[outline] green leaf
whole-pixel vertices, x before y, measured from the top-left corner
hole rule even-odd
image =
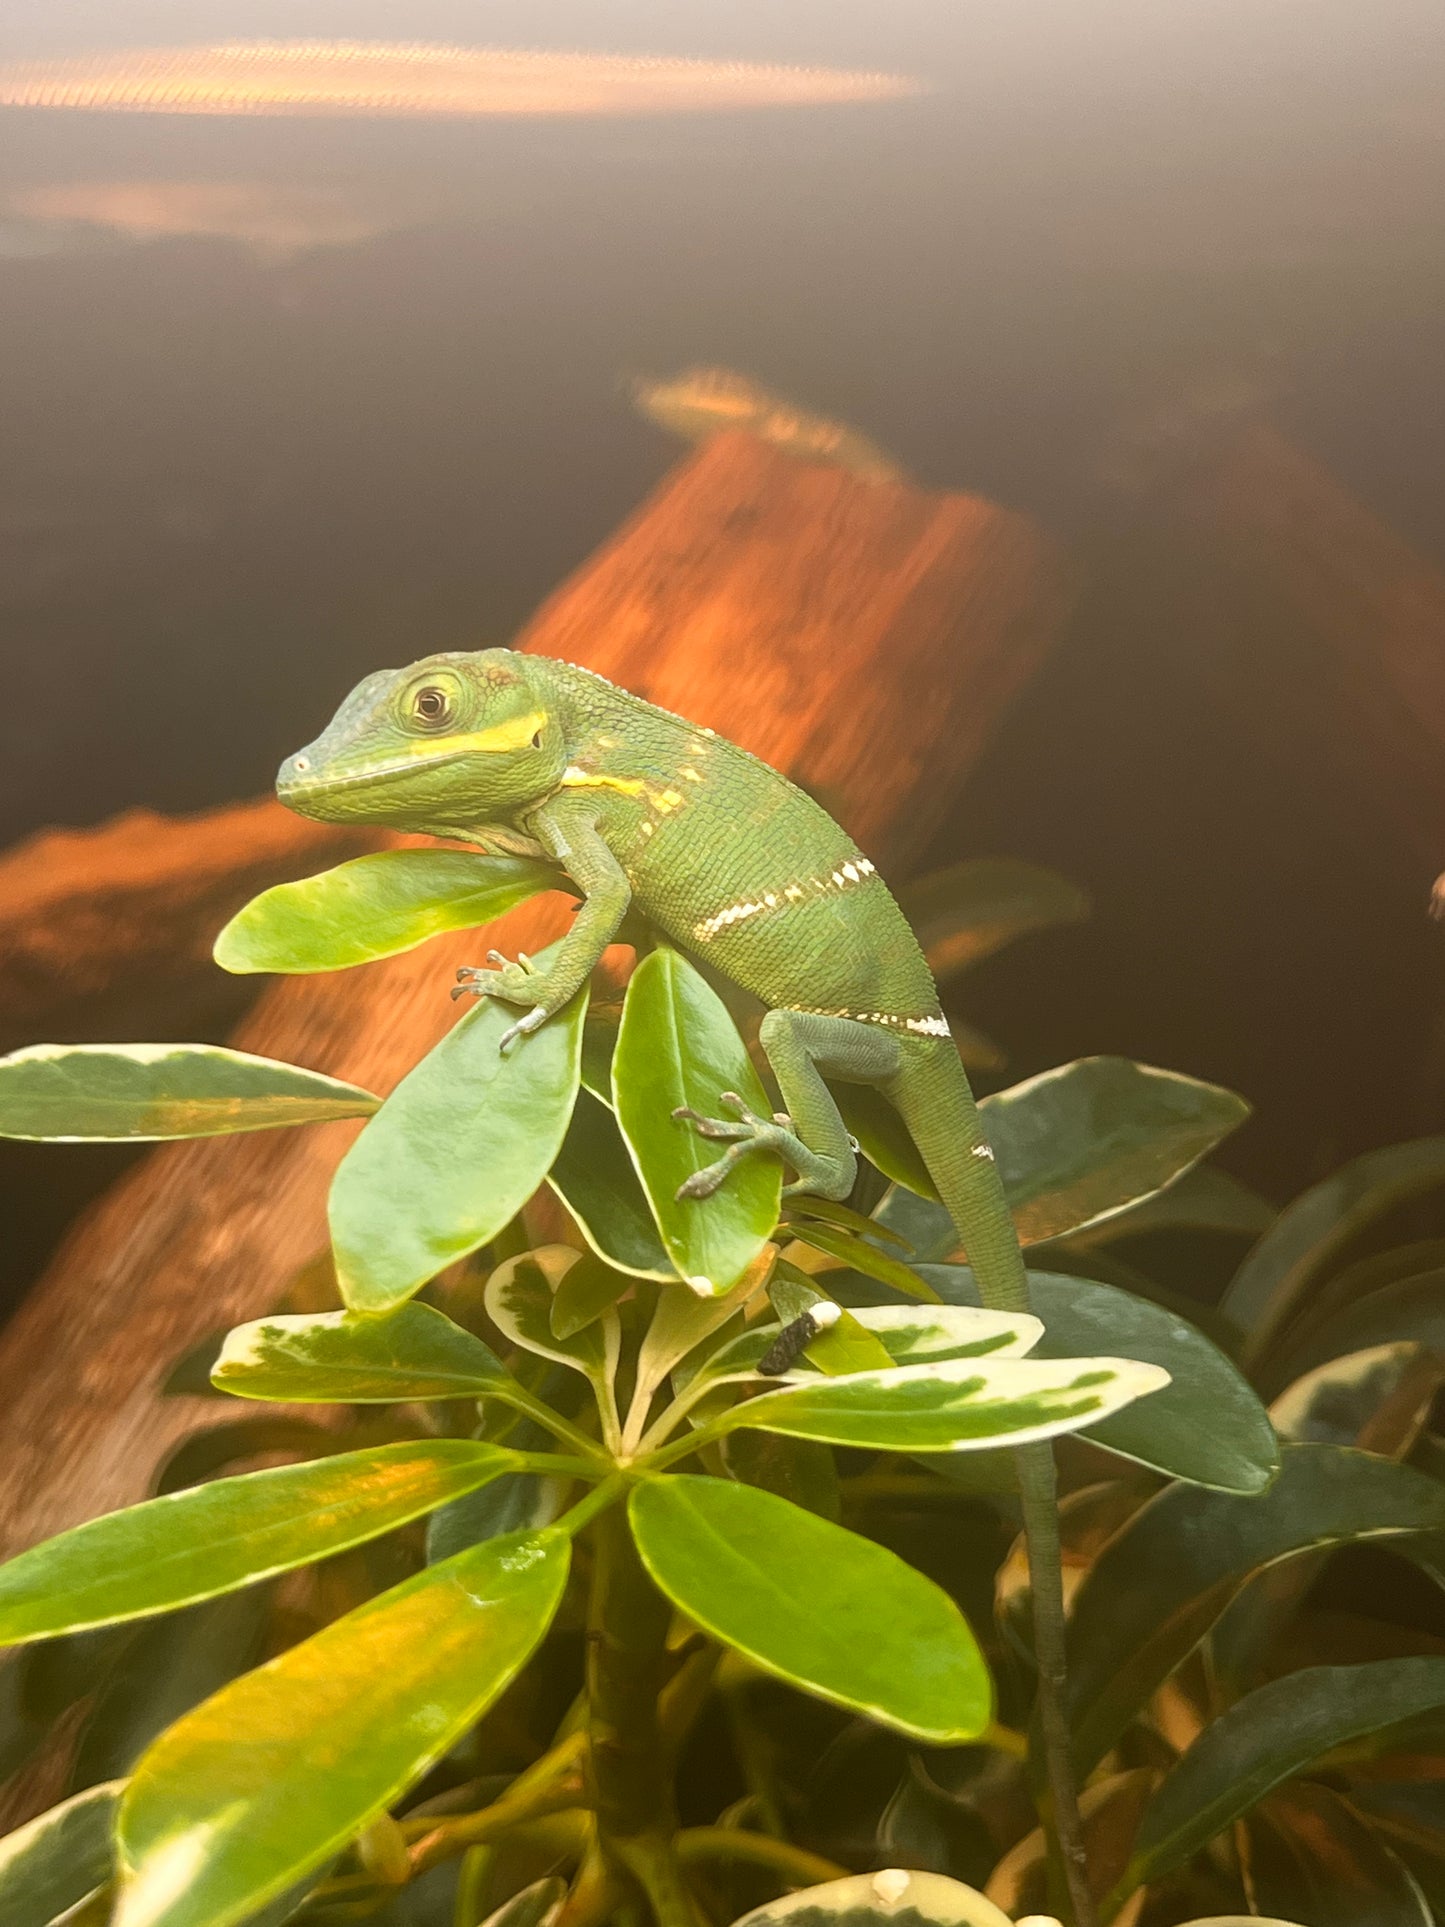
[[[896,1256],[879,1250],[870,1243],[836,1227],[816,1224],[794,1224],[789,1227],[798,1241],[827,1256],[833,1257],[842,1265],[890,1286],[912,1298],[927,1300],[932,1296],[931,1288],[915,1269]]]
[[[1259,1372],[1267,1390],[1344,1356],[1403,1340],[1415,1340],[1439,1350],[1445,1347],[1445,1270],[1443,1266],[1400,1280],[1368,1294],[1361,1301],[1343,1307],[1322,1321],[1293,1326],[1276,1345],[1266,1365]]]
[[[828,1086],[846,1126],[870,1164],[903,1190],[895,1205],[890,1198],[877,1214],[881,1230],[893,1230],[913,1248],[916,1257],[946,1256],[957,1246],[957,1235],[940,1200],[930,1174],[901,1117],[882,1092],[872,1086],[838,1083]],[[947,1241],[936,1249],[917,1246],[905,1217],[910,1204],[928,1201],[934,1208],[919,1215],[929,1240],[936,1241],[946,1225]]]
[[[337,1851],[442,1756],[516,1675],[538,1645],[558,1605],[568,1570],[569,1539],[556,1529],[489,1540],[375,1598],[215,1695],[163,1735],[140,1762],[122,1800],[118,1830],[123,1876],[114,1927],[232,1927]]]
[[[790,1384],[735,1406],[716,1423],[726,1429],[757,1428],[858,1448],[925,1453],[1024,1443],[1076,1430],[1167,1383],[1167,1375],[1158,1367],[1115,1358],[1079,1358],[1052,1363],[1030,1359],[957,1358],[949,1361]]]
[[[586,1253],[565,1270],[553,1292],[549,1320],[554,1337],[565,1341],[600,1318],[634,1287],[632,1278],[610,1266],[593,1253]]]
[[[585,1088],[580,1089],[564,1141],[547,1180],[569,1211],[592,1250],[614,1268],[634,1276],[671,1281],[678,1277],[664,1246],[612,1109]]]
[[[733,1927],[1010,1927],[1009,1917],[974,1889],[937,1873],[889,1869],[879,1873],[860,1874],[796,1891],[746,1913]]]
[[[554,1523],[568,1489],[568,1481],[525,1472],[507,1474],[492,1483],[437,1510],[428,1520],[426,1546],[428,1564],[436,1564],[480,1542],[523,1530],[534,1530]]]
[[[1033,1243],[1069,1234],[1123,1211],[1178,1178],[1248,1118],[1250,1108],[1242,1098],[1221,1087],[1120,1057],[1086,1058],[1035,1077],[982,1100],[979,1107],[1022,1242]]]
[[[840,1307],[837,1322],[812,1340],[803,1355],[807,1362],[829,1376],[887,1368],[895,1361],[883,1343],[866,1328],[855,1314]],[[769,1301],[783,1326],[828,1300],[805,1273],[782,1260],[775,1264],[768,1286]],[[767,1341],[770,1346],[779,1328],[773,1328]]]
[[[1204,1729],[1171,1770],[1145,1810],[1128,1869],[1115,1897],[1120,1898],[1174,1870],[1270,1791],[1348,1741],[1400,1723],[1445,1704],[1445,1659],[1421,1656],[1356,1665],[1306,1668],[1277,1679],[1241,1699]]]
[[[296,1403],[383,1403],[479,1397],[510,1381],[493,1353],[479,1340],[432,1306],[411,1302],[383,1315],[352,1312],[274,1315],[233,1329],[226,1337],[211,1380],[221,1390],[248,1398]]]
[[[702,1476],[675,1476],[641,1482],[632,1492],[628,1510],[639,1551],[655,1582],[680,1610],[712,1635],[794,1685],[925,1742],[953,1744],[978,1736],[991,1717],[991,1687],[985,1663],[959,1610],[943,1591],[888,1550],[756,1487]]]
[[[726,1007],[692,964],[675,951],[661,946],[643,959],[630,980],[613,1065],[614,1101],[618,1120],[670,1260],[678,1273],[699,1293],[712,1296],[732,1288],[768,1240],[779,1215],[782,1175],[779,1159],[762,1153],[745,1158],[710,1199],[676,1198],[679,1185],[719,1157],[723,1148],[671,1114],[684,1105],[706,1116],[720,1116],[722,1092],[733,1090],[758,1114],[767,1115],[771,1106]]]
[[[330,1219],[343,1298],[354,1310],[391,1310],[446,1266],[484,1245],[507,1225],[542,1183],[563,1141],[578,1087],[580,1038],[587,1000],[586,988],[564,1009],[502,1054],[499,1042],[518,1017],[516,1009],[488,999],[466,1014],[396,1088],[342,1161],[330,1191]],[[545,968],[551,949],[538,959]]]
[[[162,1616],[141,1626],[93,1705],[75,1753],[70,1784],[78,1787],[127,1775],[152,1741],[178,1718],[260,1659],[275,1605],[274,1588],[262,1582]]]
[[[897,899],[924,950],[934,977],[940,984],[1022,936],[1041,929],[1082,920],[1090,913],[1087,894],[1052,870],[1021,860],[974,858],[923,875],[902,887]]]
[[[1097,1764],[1156,1689],[1199,1642],[1249,1575],[1292,1555],[1364,1539],[1424,1534],[1445,1525],[1445,1489],[1423,1474],[1365,1452],[1328,1446],[1298,1445],[1282,1449],[1280,1475],[1264,1493],[1247,1497],[1186,1485],[1173,1485],[1148,1502],[1106,1545],[1074,1596],[1069,1633],[1070,1690],[1077,1761],[1082,1772]]]
[[[1092,1057],[1051,1070],[981,1100],[979,1108],[1021,1242],[1034,1244],[1073,1234],[1129,1210],[1185,1173],[1249,1116],[1244,1099],[1220,1087],[1118,1057]],[[920,1261],[943,1259],[958,1248],[958,1236],[945,1212],[894,1192],[877,1211],[878,1218],[907,1237]]]
[[[1194,1166],[1160,1192],[1086,1230],[1070,1234],[1070,1242],[1089,1249],[1148,1233],[1188,1231],[1203,1232],[1253,1242],[1270,1229],[1278,1215],[1277,1209],[1262,1196],[1227,1173],[1207,1163]]]
[[[1148,1399],[1088,1428],[1084,1437],[1164,1474],[1225,1491],[1252,1493],[1264,1490],[1279,1470],[1279,1444],[1264,1406],[1231,1361],[1195,1327],[1165,1308],[1094,1280],[1029,1270],[1030,1301],[1043,1321],[1043,1336],[1032,1350],[1035,1357],[1067,1360],[1106,1346],[1129,1358],[1163,1366],[1171,1382]],[[978,1303],[977,1284],[968,1268],[924,1266],[923,1274],[949,1303]]]
[[[1221,1312],[1250,1336],[1249,1358],[1262,1357],[1276,1334],[1314,1296],[1319,1282],[1372,1221],[1445,1184],[1445,1135],[1397,1145],[1359,1157],[1293,1202],[1249,1254],[1220,1302]]]
[[[1300,1783],[1279,1791],[1245,1823],[1254,1903],[1315,1927],[1433,1927],[1433,1914],[1412,1874],[1351,1805],[1326,1787]]]
[[[1280,1436],[1293,1440],[1349,1445],[1358,1443],[1392,1457],[1403,1456],[1418,1436],[1445,1374],[1445,1360],[1428,1345],[1403,1341],[1379,1345],[1329,1360],[1298,1379],[1271,1405],[1271,1417]]]
[[[319,874],[273,887],[248,902],[221,931],[214,945],[215,962],[232,973],[311,973],[345,968],[406,951],[443,932],[484,925],[541,891],[569,887],[555,867],[524,859],[478,855],[452,850],[400,849],[365,855]]]
[[[738,1431],[720,1441],[720,1458],[730,1478],[770,1492],[836,1523],[841,1515],[841,1489],[833,1450],[825,1445],[768,1433]]]
[[[370,1115],[382,1101],[358,1087],[294,1065],[216,1046],[197,1044],[41,1044],[0,1059],[0,1136],[50,1141],[155,1140],[211,1136]]]
[[[429,1440],[381,1446],[299,1465],[273,1468],[176,1492],[97,1519],[41,1544],[0,1566],[0,1646],[170,1610],[325,1557],[393,1529],[517,1466],[516,1455],[494,1446],[459,1440]]]
[[[545,1246],[511,1259],[492,1273],[483,1296],[488,1316],[511,1342],[543,1357],[570,1367],[588,1377],[605,1409],[609,1403],[620,1351],[620,1327],[616,1313],[609,1311],[562,1338],[552,1328],[553,1295],[583,1257],[569,1246]]]
[[[970,1359],[1015,1357],[1029,1351],[1039,1338],[1040,1321],[1026,1314],[1008,1314],[962,1307],[908,1306],[857,1307],[805,1352],[805,1361],[830,1377],[840,1376],[844,1358],[819,1359],[826,1342],[848,1326],[856,1325],[861,1342],[856,1353],[861,1362],[846,1361],[849,1374],[876,1373],[891,1366],[917,1366]],[[729,1340],[700,1367],[701,1374],[716,1380],[757,1378],[755,1367],[778,1336],[781,1326],[771,1324],[750,1327]],[[781,1319],[788,1323],[823,1295],[775,1278],[768,1289]],[[784,1380],[767,1380],[767,1384],[818,1382],[796,1370]],[[880,1355],[889,1362],[881,1368],[873,1361]]]
[[[124,1782],[118,1781],[88,1788],[0,1840],[0,1927],[44,1927],[109,1880],[113,1862],[111,1827]]]

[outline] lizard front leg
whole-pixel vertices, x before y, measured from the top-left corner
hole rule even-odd
[[[583,893],[572,924],[547,968],[539,968],[527,956],[510,963],[496,952],[488,953],[496,969],[461,968],[453,996],[489,996],[524,1008],[527,1013],[506,1031],[499,1046],[505,1052],[517,1037],[538,1028],[578,993],[613,939],[631,902],[630,884],[612,852],[596,828],[593,813],[585,802],[565,799],[537,810],[529,825],[546,855],[561,867]]]
[[[770,1120],[755,1116],[735,1093],[722,1093],[722,1103],[735,1113],[730,1120],[708,1118],[684,1107],[673,1113],[706,1137],[729,1140],[729,1147],[717,1161],[692,1175],[678,1190],[678,1198],[710,1196],[742,1158],[763,1150],[776,1154],[797,1173],[796,1181],[785,1187],[784,1196],[805,1193],[836,1199],[847,1198],[856,1177],[856,1149],[824,1079],[825,1073],[852,1082],[881,1083],[896,1074],[901,1057],[898,1039],[882,1028],[855,1020],[775,1008],[764,1017],[759,1037],[779,1085],[785,1112]]]

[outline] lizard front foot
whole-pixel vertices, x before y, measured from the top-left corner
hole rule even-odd
[[[499,1041],[499,1050],[504,1054],[516,1039],[539,1028],[550,1014],[546,1004],[546,978],[523,952],[514,963],[508,960],[499,951],[488,952],[489,961],[498,967],[493,969],[465,966],[457,970],[457,983],[450,994],[454,1000],[464,996],[489,997],[526,1008],[526,1014],[508,1029]]]

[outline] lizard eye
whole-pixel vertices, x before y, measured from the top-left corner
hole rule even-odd
[[[543,731],[539,728],[532,737],[530,746],[534,749],[541,749],[543,740]]]
[[[449,694],[439,686],[429,685],[417,690],[412,699],[412,712],[414,720],[423,728],[437,729],[449,725],[453,716],[453,706]]]

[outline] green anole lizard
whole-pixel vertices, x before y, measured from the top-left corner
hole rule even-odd
[[[726,1118],[683,1114],[690,1127],[728,1147],[682,1187],[687,1196],[708,1196],[742,1157],[773,1153],[796,1173],[792,1189],[841,1200],[853,1188],[857,1154],[825,1079],[876,1085],[899,1111],[958,1230],[985,1305],[1009,1312],[1027,1309],[1026,1273],[1001,1182],[927,964],[910,928],[873,865],[823,809],[788,779],[739,747],[579,668],[553,659],[495,649],[436,655],[362,681],[317,740],[281,765],[277,795],[299,813],[330,822],[366,822],[472,842],[485,850],[541,854],[561,868],[581,895],[576,917],[545,970],[492,953],[493,968],[463,970],[458,992],[499,999],[523,1011],[502,1040],[504,1050],[566,1005],[585,983],[632,906],[673,941],[757,996],[768,1008],[759,1033],[785,1108],[773,1119],[752,1114],[733,1093],[718,1093]],[[1063,1634],[1052,1455],[1047,1444],[1021,1448],[1017,1456],[1031,1556],[1045,1736],[1056,1809],[1079,1913],[1087,1906],[1063,1725]]]

